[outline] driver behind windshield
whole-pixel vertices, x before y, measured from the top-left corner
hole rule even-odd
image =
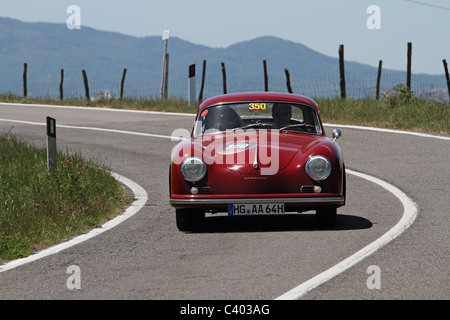
[[[217,130],[221,131],[225,131],[228,129],[233,129],[242,126],[242,122],[241,119],[235,110],[227,106],[220,106],[214,107],[209,109],[205,116],[206,118],[205,133],[217,131]]]
[[[281,128],[285,126],[289,125],[292,114],[291,106],[289,105],[283,104],[279,104],[275,103],[272,107],[272,117],[274,121],[274,128]]]

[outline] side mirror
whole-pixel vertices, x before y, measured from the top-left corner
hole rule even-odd
[[[332,135],[334,139],[333,141],[336,141],[341,135],[341,131],[338,129],[334,129]]]

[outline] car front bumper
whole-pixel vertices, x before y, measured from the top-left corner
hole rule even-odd
[[[258,203],[262,204],[269,203],[284,203],[287,209],[294,211],[307,210],[319,207],[339,207],[345,204],[345,199],[343,195],[339,194],[332,194],[329,193],[325,194],[271,194],[253,195],[249,196],[248,194],[240,195],[231,194],[221,195],[172,195],[170,199],[170,205],[178,209],[187,208],[208,209],[220,211],[226,211],[228,204],[245,204]]]

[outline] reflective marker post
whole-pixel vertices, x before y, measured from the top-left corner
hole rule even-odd
[[[56,169],[57,163],[56,139],[56,120],[53,118],[47,116],[47,159],[48,171]]]
[[[193,64],[189,66],[189,74],[188,91],[190,106],[195,106],[196,99],[195,98],[195,64]]]

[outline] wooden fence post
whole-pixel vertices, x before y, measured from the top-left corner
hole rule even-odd
[[[411,90],[411,64],[412,48],[412,44],[413,43],[409,42],[407,44],[407,81],[406,85],[409,90]]]
[[[167,81],[166,77],[168,74],[168,63],[167,58],[168,60],[168,55],[167,51],[168,45],[169,33],[166,34],[164,31],[163,36],[163,40],[165,41],[164,50],[163,61],[162,70],[162,74],[160,92],[160,99],[162,100],[166,98],[167,97],[167,93],[165,90],[167,86],[168,80]],[[165,30],[169,32],[171,30]]]
[[[267,63],[265,59],[263,60],[264,74],[264,80],[265,88],[265,92],[268,92],[269,91],[268,82],[267,65]]]
[[[90,97],[89,90],[88,81],[87,77],[86,72],[83,68],[82,70],[83,79],[85,90],[85,96],[88,102],[90,101]]]
[[[206,64],[206,60],[203,60],[203,66],[202,73],[201,86],[199,96],[199,103],[201,103],[203,99],[203,93],[205,80]]]
[[[164,86],[164,99],[166,100],[168,97],[168,93],[169,69],[169,62],[170,54],[168,53],[167,52],[165,61],[165,65]]]
[[[123,99],[124,87],[125,78],[127,70],[127,68],[124,68],[123,71],[121,83],[120,92],[120,100],[122,100]]]
[[[344,46],[342,43],[339,47],[338,54],[339,52],[339,58],[340,78],[340,84],[341,94],[341,98],[344,99],[346,98],[346,87],[345,80],[344,61]]]
[[[448,91],[449,99],[450,101],[450,81],[448,67],[446,60],[447,59],[443,59],[444,68],[445,72],[446,80]]]
[[[63,100],[63,89],[64,73],[64,69],[61,69],[60,74],[60,81],[59,88],[60,96],[60,100]]]
[[[379,100],[380,90],[380,84],[382,69],[382,60],[379,60],[378,72],[377,76],[376,89],[376,100]]]
[[[23,74],[23,93],[24,97],[27,97],[27,63],[24,63]]]
[[[223,93],[226,94],[227,94],[227,90],[226,75],[225,63],[223,62],[222,61],[221,65],[223,81]]]
[[[290,78],[290,74],[288,69],[286,68],[285,67],[286,81],[287,89],[289,93],[293,93],[293,91],[291,87]]]

